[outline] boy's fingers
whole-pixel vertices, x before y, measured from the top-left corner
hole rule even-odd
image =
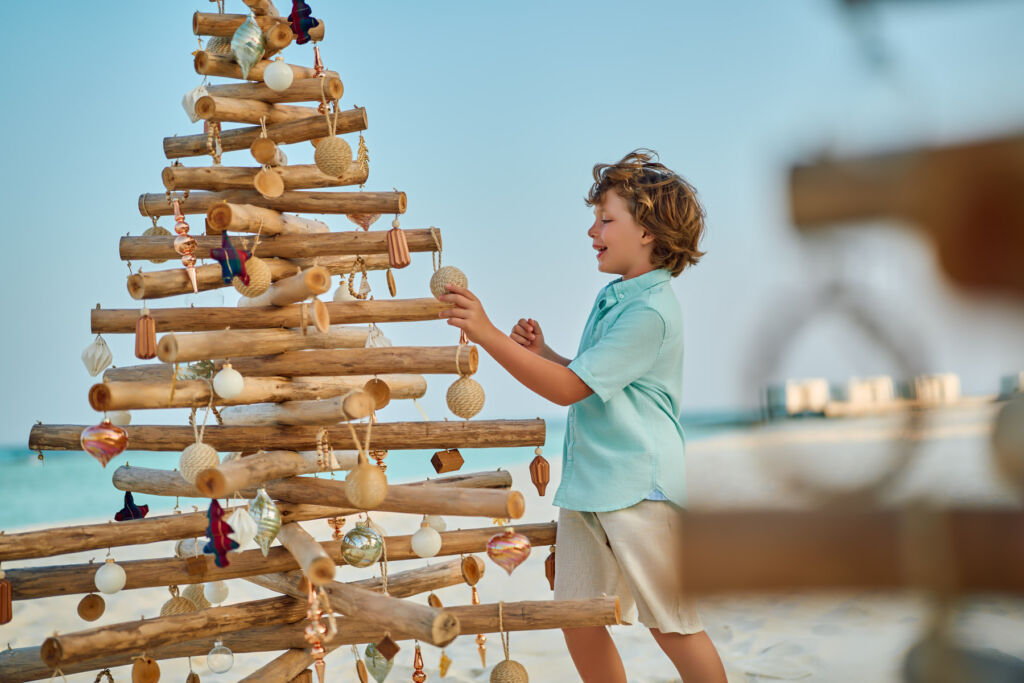
[[[454,308],[450,309],[447,309],[439,313],[439,317],[446,318],[456,318],[463,319],[469,316],[469,311],[461,308]]]
[[[475,300],[472,300],[461,294],[454,293],[448,296],[447,302],[448,301],[455,304],[459,308],[470,308],[471,304],[475,303]]]
[[[446,286],[449,292],[452,292],[456,294],[462,295],[471,301],[476,301],[475,296],[466,288],[453,284],[448,283]]]

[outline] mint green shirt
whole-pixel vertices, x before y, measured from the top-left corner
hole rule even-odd
[[[680,507],[685,507],[685,438],[679,420],[683,365],[683,333],[680,306],[670,285],[671,275],[666,269],[656,269],[627,281],[617,279],[600,290],[586,324],[576,358],[567,366],[595,393],[569,407],[564,441],[561,482],[553,500],[556,506],[579,511],[608,511],[629,507],[658,491]]]

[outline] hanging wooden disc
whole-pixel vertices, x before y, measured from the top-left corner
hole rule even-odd
[[[88,594],[82,598],[78,605],[77,611],[79,616],[86,621],[94,621],[100,617],[105,612],[105,602],[101,596],[94,594]]]
[[[364,387],[364,391],[372,397],[375,403],[375,410],[381,410],[389,404],[391,394],[389,385],[384,381],[378,378],[373,378],[365,383]]]
[[[428,602],[429,606],[439,609],[443,608],[443,604],[439,597],[432,591],[428,596]]]
[[[156,661],[148,657],[136,657],[132,669],[132,683],[158,683],[160,676],[160,670]]]
[[[279,172],[268,167],[260,170],[255,176],[253,180],[253,184],[256,190],[265,198],[274,198],[279,197],[285,192],[285,184]]]
[[[330,315],[326,306],[323,302],[318,299],[314,298],[312,307],[313,311],[313,321],[315,326],[318,331],[325,334],[329,332],[330,328]]]

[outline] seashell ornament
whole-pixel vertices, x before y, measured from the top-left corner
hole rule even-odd
[[[111,423],[109,419],[105,419],[99,424],[83,429],[80,439],[80,443],[83,449],[99,461],[105,467],[108,462],[126,449],[128,442],[127,432],[122,428]]]
[[[237,507],[226,520],[233,530],[229,535],[238,545],[239,550],[245,549],[253,542],[258,531],[257,525],[245,507]]]
[[[192,123],[196,123],[201,119],[195,110],[195,106],[199,99],[209,94],[205,84],[200,84],[185,94],[182,99],[182,107]]]
[[[220,459],[216,449],[198,440],[189,446],[182,452],[179,462],[179,470],[182,478],[193,485],[197,476],[202,470],[213,468],[220,464]]]
[[[381,214],[350,213],[346,215],[350,221],[361,227],[365,231],[369,230],[372,224],[381,217]]]
[[[240,68],[243,79],[247,78],[249,70],[263,57],[265,50],[262,30],[251,12],[244,22],[240,25],[231,38],[231,52]]]
[[[340,283],[334,293],[332,298],[334,302],[338,302],[357,301],[358,299],[349,292],[348,286],[343,276]]]
[[[82,361],[86,368],[90,376],[94,377],[111,365],[113,358],[111,350],[101,335],[97,335],[93,342],[84,349],[81,355]]]
[[[265,557],[282,525],[282,518],[279,510],[262,486],[258,491],[256,497],[249,507],[249,514],[256,523],[257,527],[257,532],[254,539]]]
[[[514,527],[506,527],[504,531],[492,537],[487,544],[487,555],[510,575],[521,563],[527,559],[531,551],[531,545],[529,539],[522,534],[515,532]]]
[[[364,568],[370,566],[379,560],[383,552],[384,542],[381,536],[365,522],[357,522],[355,528],[346,533],[340,542],[341,555],[347,563],[358,568]]]

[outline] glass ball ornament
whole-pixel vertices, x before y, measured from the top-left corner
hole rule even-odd
[[[113,424],[117,426],[122,427],[129,425],[132,417],[130,412],[125,410],[118,411],[113,411],[108,414],[108,418],[111,422]]]
[[[435,529],[431,527],[427,521],[423,521],[419,529],[411,536],[411,546],[414,553],[421,558],[426,558],[435,556],[440,551],[442,544],[442,540],[440,535]]]
[[[529,540],[525,535],[515,532],[514,527],[506,527],[504,531],[490,538],[486,547],[487,554],[493,561],[504,569],[510,575],[523,562],[527,559],[531,551],[531,545]]]
[[[446,522],[442,516],[438,515],[426,515],[425,519],[429,526],[438,532],[444,532],[447,528]]]
[[[234,659],[233,653],[230,649],[223,645],[222,641],[217,640],[214,645],[207,655],[207,666],[212,672],[220,674],[228,672],[232,668]]]
[[[278,57],[264,69],[264,83],[271,89],[277,91],[284,91],[293,83],[294,74],[290,66],[283,61],[283,58]]]
[[[212,604],[219,604],[224,602],[227,598],[229,593],[229,589],[226,582],[218,580],[211,582],[205,584],[203,591],[205,598]]]
[[[105,467],[108,462],[126,449],[128,442],[127,432],[120,427],[115,425],[108,419],[104,419],[100,424],[88,427],[81,432],[80,443],[84,450],[99,461]]]
[[[225,363],[221,370],[213,377],[213,386],[216,393],[219,397],[226,399],[232,399],[241,394],[244,389],[244,377],[228,363]]]
[[[95,586],[100,592],[110,595],[118,592],[126,585],[126,572],[122,567],[116,564],[113,558],[107,558],[105,563],[98,568],[95,574],[94,579]]]
[[[340,543],[341,555],[348,564],[360,568],[368,567],[378,561],[383,552],[384,542],[381,536],[365,522],[358,522],[354,528],[345,534]]]

